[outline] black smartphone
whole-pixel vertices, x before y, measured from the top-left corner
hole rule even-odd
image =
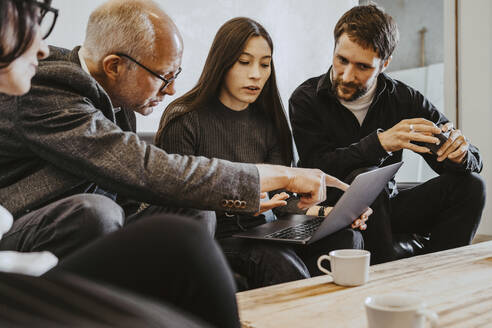
[[[432,153],[437,155],[437,152],[448,139],[450,134],[451,130],[447,130],[449,131],[443,132],[439,133],[441,134],[433,135],[440,140],[440,141],[439,145],[431,143],[426,143],[425,146],[426,147],[430,149]]]

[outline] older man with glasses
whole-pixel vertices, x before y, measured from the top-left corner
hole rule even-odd
[[[44,186],[43,172],[47,172],[43,167],[43,161],[28,158],[27,152],[28,146],[19,142],[19,132],[17,124],[17,115],[13,111],[19,98],[5,96],[3,92],[15,95],[23,94],[29,90],[31,78],[38,63],[37,59],[42,59],[48,57],[48,47],[44,42],[54,28],[59,11],[51,6],[51,0],[40,1],[27,1],[3,2],[1,9],[4,15],[10,11],[10,17],[1,19],[0,26],[3,40],[10,40],[0,45],[0,86],[2,90],[0,94],[1,104],[0,126],[1,144],[0,167],[1,165],[0,203],[16,213],[13,221],[9,212],[0,207],[0,250],[14,250],[23,252],[19,255],[12,253],[2,255],[4,259],[1,270],[21,268],[23,272],[41,272],[56,263],[57,259],[48,253],[30,254],[24,252],[49,251],[60,257],[65,257],[99,237],[120,229],[124,222],[124,214],[120,206],[107,198],[98,195],[76,194],[59,194],[52,201],[39,202],[20,211],[16,211],[18,205],[32,202],[35,191],[46,187],[45,194],[49,194],[56,185]],[[13,65],[14,60],[19,64]]]
[[[4,114],[0,119],[0,146],[3,156],[0,160],[0,202],[17,218],[67,196],[83,193],[102,194],[124,205],[127,222],[150,214],[173,212],[203,218],[203,213],[189,208],[256,213],[265,206],[260,204],[260,193],[280,189],[285,189],[302,195],[300,205],[306,208],[324,199],[327,185],[341,185],[339,181],[318,170],[290,168],[278,166],[244,164],[200,157],[172,155],[142,141],[136,134],[136,112],[147,116],[168,95],[174,95],[174,82],[181,70],[183,43],[178,30],[171,19],[153,1],[135,0],[111,0],[98,7],[90,16],[83,46],[70,50],[52,47],[48,58],[40,62],[38,72],[32,82],[32,89],[27,95],[19,97],[1,97],[0,109]],[[153,204],[137,213],[140,202]],[[64,231],[77,236],[79,226]],[[18,249],[19,245],[11,245],[2,249]],[[16,240],[23,240],[22,230]]]

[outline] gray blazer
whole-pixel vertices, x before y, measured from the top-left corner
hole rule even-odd
[[[123,110],[115,114],[109,96],[97,82],[81,68],[78,54],[79,46],[71,51],[59,48],[50,47],[51,55],[40,63],[39,70],[33,80],[31,92],[24,96],[18,97],[0,96],[0,202],[17,217],[44,204],[81,191],[86,184],[95,183],[105,189],[136,200],[157,204],[213,210],[223,210],[226,205],[239,212],[256,212],[259,207],[259,178],[257,169],[254,165],[235,163],[216,159],[168,154],[160,149],[144,142],[133,131],[135,127],[134,113]]]

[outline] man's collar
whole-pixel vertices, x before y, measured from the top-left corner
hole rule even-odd
[[[316,91],[317,95],[324,94],[328,95],[333,97],[334,96],[331,90],[332,86],[330,79],[330,76],[332,67],[330,67],[327,73],[321,76],[321,77],[318,82]]]
[[[80,64],[82,69],[90,76],[91,76],[90,72],[86,63],[86,61],[83,55],[82,47],[80,47],[77,52]],[[115,113],[119,113],[117,112],[121,111],[121,107],[113,107],[114,114]]]
[[[82,68],[86,73],[90,75],[90,72],[86,63],[85,59],[83,55],[82,47],[80,47],[80,49],[78,51],[79,60]]]

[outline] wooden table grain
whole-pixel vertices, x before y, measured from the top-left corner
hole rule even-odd
[[[366,285],[355,287],[344,287],[333,284],[331,276],[324,276],[237,293],[237,298],[242,326],[246,328],[291,327],[367,327],[364,301],[367,296],[395,292],[410,293],[422,297],[430,309],[437,312],[440,318],[439,327],[492,327],[492,241],[473,245],[373,266],[370,269],[370,280]]]

